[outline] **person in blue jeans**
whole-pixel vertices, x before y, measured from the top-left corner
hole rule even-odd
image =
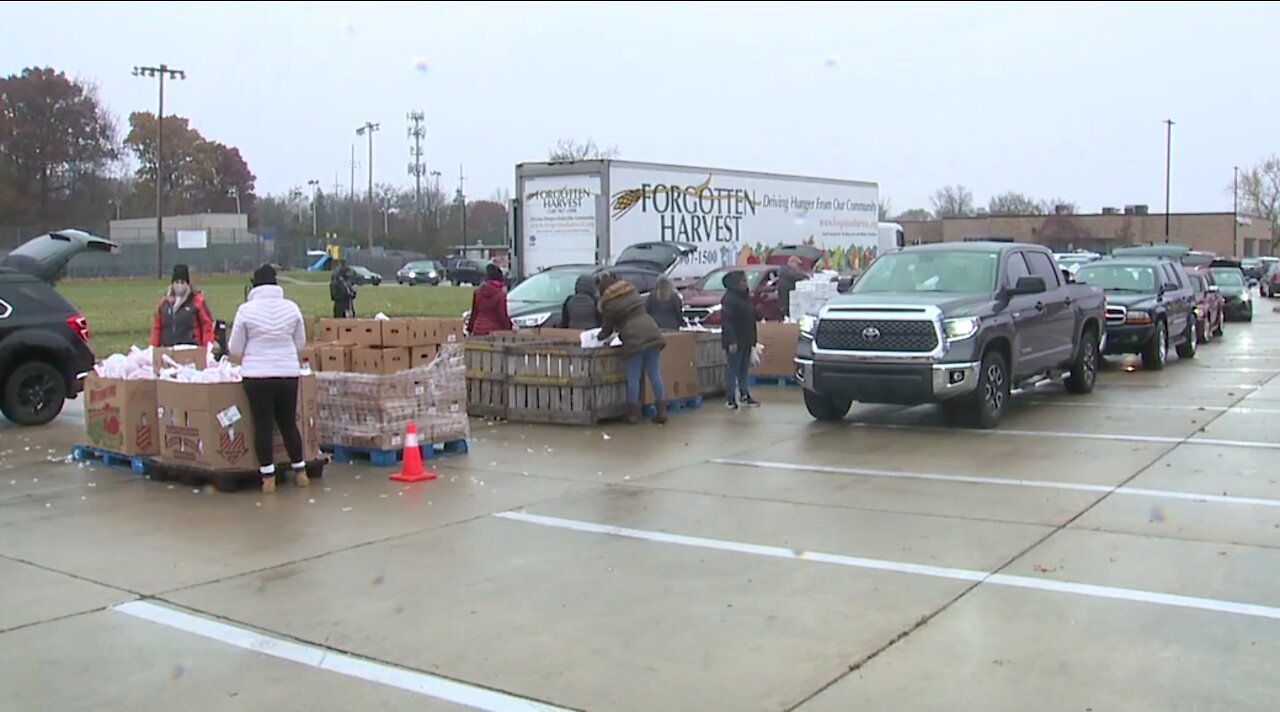
[[[641,377],[647,374],[655,399],[655,423],[662,424],[667,423],[667,407],[660,369],[660,354],[665,345],[665,340],[657,323],[646,309],[646,301],[631,283],[618,279],[609,272],[600,277],[601,296],[598,306],[602,317],[601,340],[608,342],[616,332],[622,344],[621,349],[627,368],[627,421],[634,424],[640,421],[643,411],[641,400]]]
[[[748,279],[743,271],[734,270],[725,275],[722,282],[726,289],[721,305],[722,345],[726,351],[726,407],[736,411],[740,405],[746,407],[757,407],[761,404],[751,396],[748,383],[752,350],[757,342],[757,314],[749,295]]]

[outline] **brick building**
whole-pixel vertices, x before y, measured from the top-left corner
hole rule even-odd
[[[1107,254],[1114,248],[1129,245],[1164,242],[1165,215],[1149,213],[1144,206],[1131,206],[1123,210],[1107,209],[1097,214],[1072,214],[1061,212],[1052,215],[1002,216],[983,215],[939,220],[902,222],[906,244],[960,241],[988,238],[1011,238],[1019,242],[1042,244],[1057,252],[1066,252],[1081,249]],[[1170,241],[1223,255],[1254,256],[1271,253],[1271,227],[1264,219],[1223,213],[1175,213],[1170,215]]]

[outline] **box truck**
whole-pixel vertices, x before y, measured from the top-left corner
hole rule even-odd
[[[805,177],[755,172],[611,160],[517,164],[513,215],[513,268],[520,279],[554,266],[570,264],[614,264],[651,243],[679,243],[686,248],[670,272],[677,279],[696,278],[720,266],[765,260],[769,251],[777,246],[807,244],[824,251],[820,267],[844,271],[864,268],[877,254],[901,246],[901,227],[878,223],[878,185],[873,182]]]

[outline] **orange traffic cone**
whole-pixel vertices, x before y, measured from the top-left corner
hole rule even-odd
[[[425,470],[422,459],[422,455],[415,423],[410,422],[406,429],[401,471],[390,476],[390,480],[401,482],[418,482],[432,480],[437,478],[437,473]]]

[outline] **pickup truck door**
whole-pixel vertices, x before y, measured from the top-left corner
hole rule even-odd
[[[1186,277],[1179,274],[1179,269],[1170,264],[1160,264],[1159,269],[1162,281],[1176,288],[1167,291],[1160,297],[1167,317],[1170,340],[1175,340],[1186,332],[1194,303],[1194,293]]]
[[[1068,362],[1073,356],[1076,324],[1074,304],[1070,293],[1052,259],[1047,253],[1028,250],[1025,254],[1033,276],[1043,277],[1047,288],[1037,303],[1037,308],[1043,307],[1045,320],[1044,353],[1040,369],[1049,369],[1061,366]]]
[[[1006,310],[1012,321],[1014,363],[1009,365],[1014,379],[1019,379],[1042,369],[1045,362],[1045,352],[1050,350],[1046,311],[1043,306],[1044,294],[1012,295]],[[1033,276],[1024,251],[1014,251],[1007,256],[1004,271],[1004,287],[1009,288],[1014,287],[1020,277]]]

